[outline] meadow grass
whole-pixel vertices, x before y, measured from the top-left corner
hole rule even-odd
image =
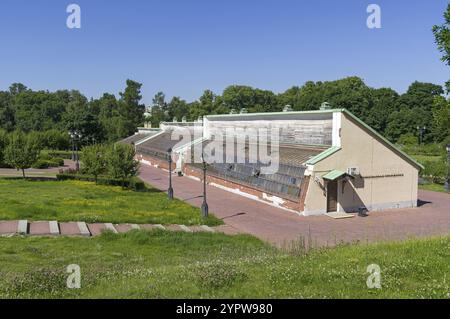
[[[29,181],[9,179],[0,179],[0,220],[17,220],[21,219],[36,220],[78,221],[93,222],[132,223],[177,224],[194,225],[198,224],[217,225],[223,222],[212,215],[206,219],[202,219],[199,209],[179,200],[168,200],[165,193],[152,188],[139,192],[124,189],[114,186],[97,185],[91,182],[71,181]]]
[[[334,248],[314,249],[304,254],[298,254],[274,248],[249,235],[228,236],[221,234],[199,233],[184,233],[132,231],[126,234],[105,233],[101,236],[93,238],[0,238],[0,298],[234,298],[447,298],[450,291],[450,237],[366,245],[347,245]],[[67,276],[66,267],[70,264],[78,264],[81,268],[81,289],[68,289],[65,285]],[[368,277],[367,268],[369,264],[378,264],[381,269],[381,289],[367,289],[366,282]]]

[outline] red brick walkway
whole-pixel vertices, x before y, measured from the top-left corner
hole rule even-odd
[[[313,216],[305,217],[210,186],[207,187],[207,197],[210,210],[219,218],[223,219],[226,224],[231,226],[242,232],[251,234],[266,241],[279,245],[298,239],[302,237],[307,241],[309,237],[314,246],[334,245],[341,242],[395,240],[399,240],[408,238],[450,234],[450,195],[442,193],[423,191],[419,191],[421,206],[417,208],[392,210],[381,212],[373,212],[367,217],[359,217],[344,219],[332,219],[326,216]],[[174,192],[176,197],[197,206],[201,205],[202,184],[198,181],[185,177],[173,177]],[[168,186],[168,172],[146,165],[141,165],[140,178],[159,189],[166,190]]]

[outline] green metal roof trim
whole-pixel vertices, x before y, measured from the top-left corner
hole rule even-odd
[[[313,157],[306,162],[307,165],[314,165],[324,159],[335,153],[341,149],[340,147],[333,146]]]
[[[338,170],[333,170],[322,176],[323,179],[332,180],[332,181],[335,180],[340,177],[344,175],[346,175],[346,173]]]
[[[424,166],[415,160],[407,154],[401,150],[388,140],[364,122],[349,111],[343,108],[342,112],[348,115],[359,124],[368,130],[381,140],[386,144],[393,150],[413,165],[421,169],[424,169]]]

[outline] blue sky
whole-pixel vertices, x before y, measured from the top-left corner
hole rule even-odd
[[[0,0],[0,90],[6,90],[12,82],[21,82],[33,89],[77,89],[89,97],[99,97],[104,92],[117,93],[123,90],[127,77],[143,83],[144,103],[150,103],[155,92],[162,90],[169,97],[176,95],[190,101],[199,97],[205,88],[219,93],[230,84],[242,84],[280,92],[294,85],[301,85],[308,80],[332,80],[353,75],[362,77],[368,85],[375,87],[391,87],[403,93],[414,80],[443,84],[449,77],[449,69],[440,59],[431,30],[432,25],[444,22],[442,16],[448,2],[444,0],[413,1],[401,0],[348,0],[344,1],[324,0],[305,1],[301,0],[159,0],[130,0],[126,1],[82,0],[65,1],[61,0]],[[71,2],[81,6],[82,28],[77,30],[66,28],[66,8]],[[379,4],[382,11],[382,29],[368,29],[366,9],[369,3]]]

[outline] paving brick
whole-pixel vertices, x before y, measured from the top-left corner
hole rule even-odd
[[[48,221],[33,221],[35,222],[30,222],[29,227],[29,235],[34,236],[47,236],[51,235],[49,223]]]
[[[87,226],[92,236],[97,236],[101,234],[101,233],[107,229],[104,223],[93,223],[91,224],[87,224]]]
[[[116,230],[120,233],[125,233],[129,231],[133,230],[133,228],[131,224],[117,224],[115,225],[114,225]]]
[[[60,224],[59,222],[60,233],[61,235],[66,236],[79,236],[81,235],[79,227],[77,222],[61,222]]]
[[[17,234],[18,226],[18,221],[1,221],[0,224],[0,235],[6,235]]]

